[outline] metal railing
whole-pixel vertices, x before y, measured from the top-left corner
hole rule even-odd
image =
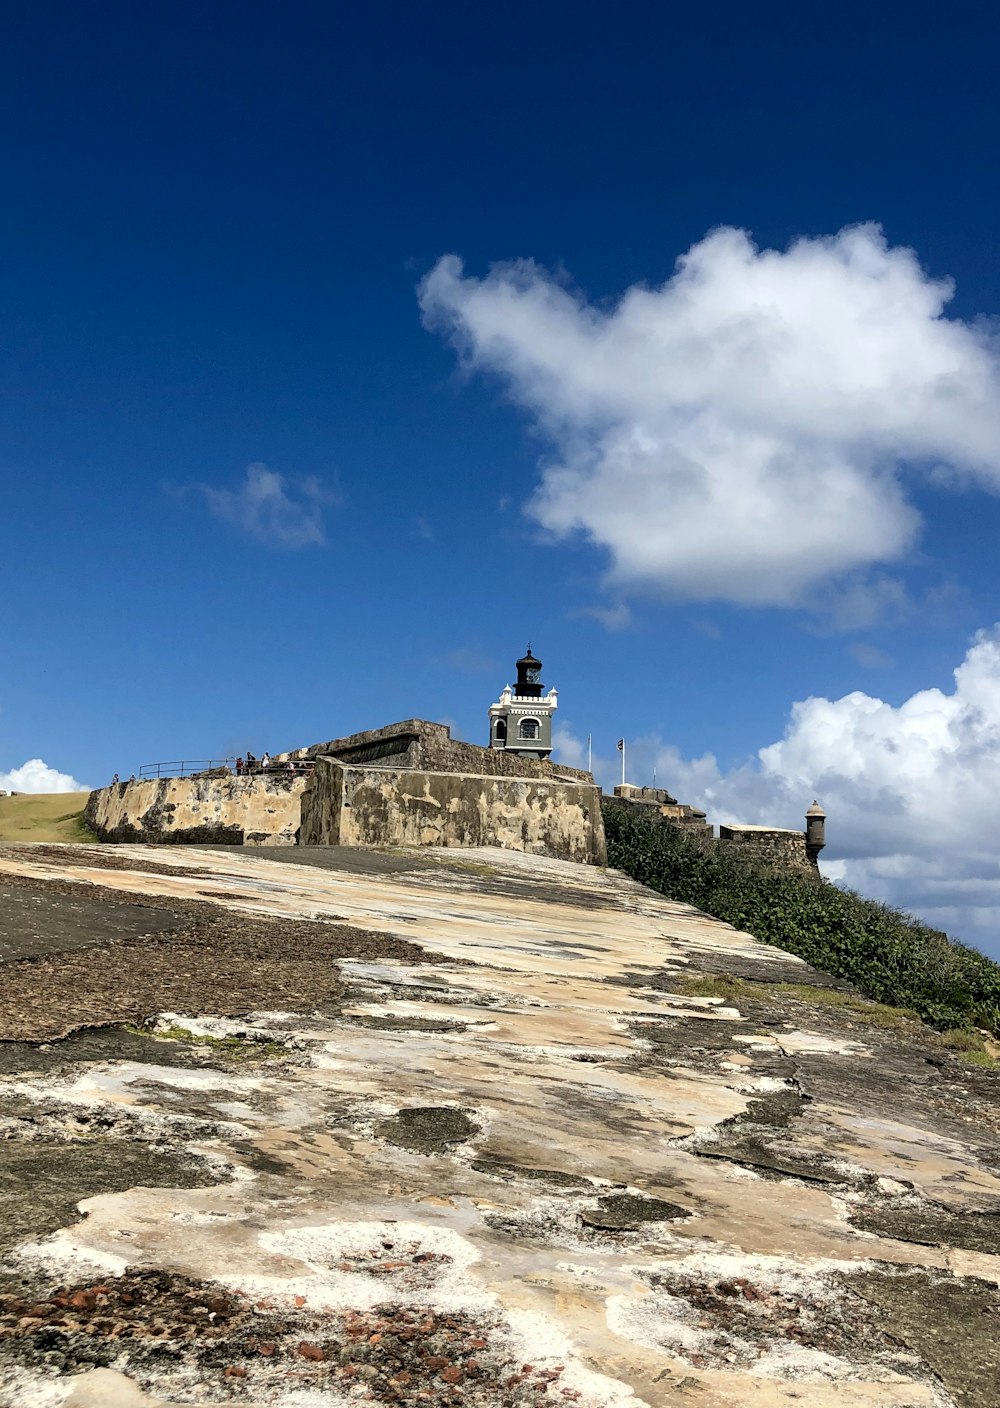
[[[168,777],[185,777],[222,768],[228,768],[235,772],[235,756],[219,759],[184,760],[147,764],[140,767],[138,776],[140,780],[154,779]]]
[[[224,768],[235,775],[237,771],[235,756],[218,759],[184,760],[146,764],[140,767],[137,781],[165,778],[181,778],[199,775]],[[265,770],[256,758],[251,768],[243,770],[242,775],[254,776],[289,772],[287,761],[271,761]],[[315,759],[293,759],[295,773],[311,772],[315,766]]]

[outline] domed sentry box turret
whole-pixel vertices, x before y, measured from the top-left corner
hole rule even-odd
[[[826,814],[818,802],[814,800],[813,804],[809,807],[805,815],[806,827],[805,837],[807,857],[813,864],[817,864],[819,853],[825,846],[825,826]]]
[[[498,701],[490,709],[490,747],[537,759],[548,759],[552,749],[552,715],[557,707],[557,691],[551,688],[546,695],[541,679],[542,662],[533,655],[529,644],[526,654],[516,662],[516,686],[506,685]]]

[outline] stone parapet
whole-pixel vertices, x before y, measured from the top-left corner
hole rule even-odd
[[[267,774],[244,777],[225,774],[214,776],[151,779],[120,783],[91,792],[84,814],[85,823],[103,841],[116,843],[294,845],[298,840],[302,795],[308,780],[304,775]]]
[[[677,800],[665,789],[623,783],[615,786],[613,790],[615,797],[626,801],[665,805],[677,805]]]
[[[602,805],[606,807],[619,807],[626,810],[634,810],[646,816],[654,815],[708,839],[713,838],[713,827],[707,820],[705,812],[689,805],[677,803],[674,799],[660,802],[655,796],[637,795],[658,793],[669,799],[670,794],[661,789],[615,786],[613,797],[603,797]]]
[[[376,764],[383,767],[414,768],[443,772],[468,773],[489,777],[533,777],[541,779],[567,778],[583,782],[592,782],[591,774],[585,771],[452,739],[449,726],[425,720],[407,719],[387,726],[276,755],[275,761],[331,757],[347,765]]]
[[[753,825],[719,825],[719,842],[736,844],[783,868],[801,871],[814,876],[817,872],[816,860],[810,855],[805,832]]]

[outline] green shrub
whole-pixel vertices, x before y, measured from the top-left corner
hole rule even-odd
[[[677,827],[612,804],[603,809],[610,864],[665,896],[691,905],[852,984],[868,998],[888,1006],[912,1009],[926,1022],[942,1030],[982,1028],[1000,1034],[1000,965],[901,911],[827,882],[784,870],[736,845],[708,845]]]

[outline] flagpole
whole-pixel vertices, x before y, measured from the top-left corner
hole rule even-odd
[[[622,742],[622,785],[626,785],[626,746],[624,736]]]
[[[592,734],[588,734],[588,772],[592,772]]]

